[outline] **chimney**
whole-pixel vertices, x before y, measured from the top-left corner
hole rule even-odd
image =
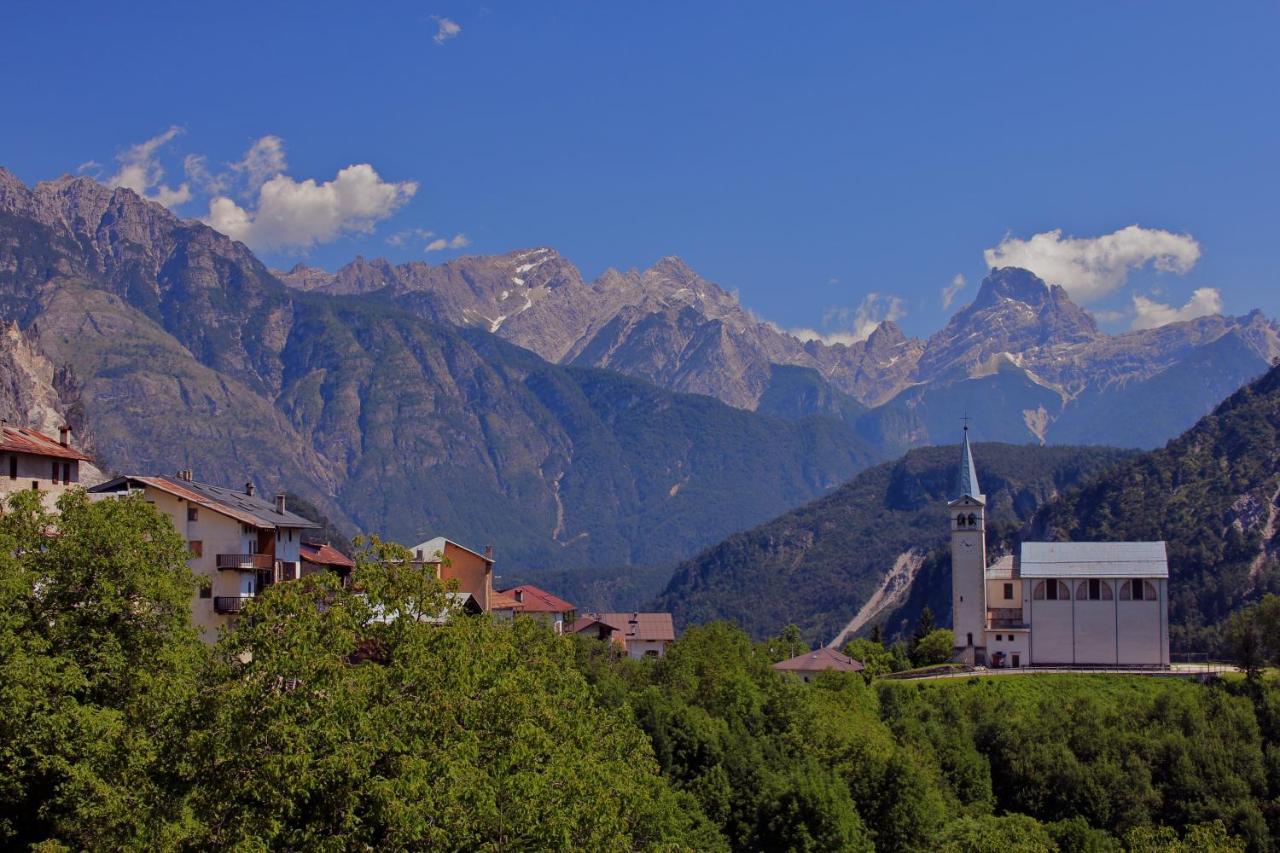
[[[523,603],[524,594],[523,590],[516,589],[515,594],[515,600],[519,603]]]
[[[177,478],[182,481],[191,482],[193,478],[193,473],[192,469],[180,469],[177,473]]]
[[[277,514],[285,515],[286,497],[285,493],[277,493],[275,496],[275,507]]]
[[[246,495],[252,497],[255,493],[255,489],[254,485],[252,481],[247,481],[244,490]]]
[[[69,425],[64,425],[59,428],[59,442],[64,447],[70,447],[72,430]]]
[[[491,544],[484,546],[484,553],[483,555],[485,559],[491,562],[493,561],[494,546]]]

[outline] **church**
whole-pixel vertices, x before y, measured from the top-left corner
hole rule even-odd
[[[1165,542],[1022,542],[1019,551],[988,566],[985,539],[986,496],[981,491],[966,424],[956,494],[948,504],[951,531],[952,603],[955,659],[973,665],[999,668],[1035,666],[1092,666],[1160,668],[1169,667],[1167,564]]]

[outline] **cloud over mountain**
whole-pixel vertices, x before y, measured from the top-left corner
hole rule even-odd
[[[1171,305],[1158,302],[1138,294],[1132,297],[1134,316],[1131,326],[1134,330],[1147,329],[1204,316],[1222,313],[1223,306],[1220,292],[1217,288],[1204,287],[1195,289],[1190,299],[1180,308],[1176,308]]]
[[[190,200],[192,194],[188,183],[181,183],[176,189],[162,183],[165,173],[156,156],[157,151],[183,132],[181,127],[172,126],[164,132],[144,141],[130,146],[117,156],[118,171],[104,181],[110,186],[130,189],[147,198],[168,207],[173,207]]]
[[[1076,302],[1084,304],[1101,298],[1121,287],[1131,271],[1152,262],[1157,270],[1186,274],[1202,256],[1198,242],[1190,234],[1176,234],[1165,230],[1144,228],[1135,224],[1102,236],[1090,238],[1064,237],[1061,228],[1036,234],[1025,240],[1007,235],[996,247],[985,250],[984,259],[990,268],[1015,266],[1031,270],[1050,284],[1060,284]]]

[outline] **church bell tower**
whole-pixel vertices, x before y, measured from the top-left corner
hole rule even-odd
[[[969,438],[969,426],[965,423],[956,495],[948,504],[951,534],[952,592],[953,629],[955,637],[954,659],[975,665],[986,665],[986,605],[985,498],[979,486]]]

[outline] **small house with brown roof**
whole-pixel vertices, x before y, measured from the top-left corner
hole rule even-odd
[[[521,614],[543,619],[549,623],[557,634],[564,633],[565,626],[573,624],[576,606],[531,584],[524,584],[512,588],[495,591],[493,609],[509,608],[512,614]]]
[[[327,571],[337,574],[342,580],[344,585],[349,584],[355,564],[353,560],[328,543],[313,543],[303,541],[300,546],[301,575],[305,576],[310,574]]]
[[[615,643],[632,658],[659,658],[664,656],[668,648],[675,640],[674,622],[670,613],[652,613],[632,612],[628,613],[587,613],[575,621],[570,629],[570,633],[590,636]]]
[[[819,673],[827,671],[846,672],[861,672],[864,668],[863,663],[827,647],[823,647],[771,665],[774,670],[793,674],[808,682]]]
[[[80,464],[91,459],[72,445],[72,430],[66,426],[60,427],[58,440],[33,429],[4,424],[0,428],[0,500],[16,492],[30,489],[41,493],[45,506],[51,510],[55,508],[57,499],[70,488],[80,483]]]

